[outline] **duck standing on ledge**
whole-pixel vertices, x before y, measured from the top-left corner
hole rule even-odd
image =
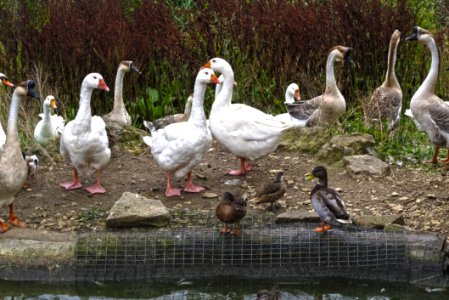
[[[284,180],[284,176],[283,172],[278,172],[276,175],[275,181],[270,183],[264,187],[262,191],[258,193],[254,199],[252,199],[256,204],[267,203],[271,203],[270,210],[272,211],[277,200],[283,197],[286,191],[286,188]]]
[[[221,231],[222,235],[228,233],[228,225],[236,223],[236,227],[232,228],[231,233],[235,236],[239,235],[240,226],[240,222],[245,216],[247,212],[247,205],[246,201],[243,197],[235,196],[229,192],[225,192],[223,198],[217,206],[215,211],[217,218],[225,224],[223,229]]]

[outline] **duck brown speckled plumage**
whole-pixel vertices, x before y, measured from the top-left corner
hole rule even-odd
[[[286,187],[283,178],[283,172],[279,172],[276,174],[276,178],[274,182],[272,182],[265,186],[261,192],[259,192],[253,200],[258,204],[265,203],[269,203],[271,204],[270,208],[272,211],[274,205],[277,200],[283,197],[286,191]]]
[[[323,232],[329,230],[334,226],[338,226],[341,223],[351,223],[349,215],[346,210],[344,203],[336,190],[328,187],[328,177],[326,168],[322,166],[318,166],[313,169],[312,173],[306,173],[306,180],[312,180],[317,177],[319,181],[311,192],[311,202],[314,209],[322,221],[322,226],[315,229],[316,232]]]
[[[225,192],[223,198],[217,206],[215,211],[218,219],[225,223],[224,227],[221,231],[222,234],[226,234],[228,231],[228,225],[236,223],[236,227],[233,228],[231,232],[235,236],[239,236],[240,222],[246,214],[247,210],[246,205],[247,207],[246,199],[239,196],[235,196],[229,192]]]
[[[256,300],[281,300],[280,290],[279,290],[278,286],[272,286],[274,287],[270,290],[272,291],[264,290],[262,290],[257,293],[256,298],[257,296]]]

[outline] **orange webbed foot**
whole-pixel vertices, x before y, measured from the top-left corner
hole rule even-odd
[[[3,222],[0,221],[0,234],[3,233],[4,233],[10,229],[10,227],[7,223]]]

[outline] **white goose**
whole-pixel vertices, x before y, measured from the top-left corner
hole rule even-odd
[[[229,175],[241,175],[251,170],[253,166],[251,163],[247,164],[246,160],[252,161],[275,151],[280,141],[282,132],[290,128],[291,125],[276,119],[272,116],[250,106],[242,104],[231,104],[234,81],[234,72],[228,62],[221,58],[213,58],[203,66],[223,74],[224,80],[222,89],[214,100],[209,118],[209,125],[213,135],[224,148],[235,155],[240,159],[240,169],[227,171]]]
[[[22,188],[27,179],[28,173],[28,168],[21,151],[18,133],[17,120],[21,101],[25,100],[27,95],[34,98],[38,98],[34,90],[35,82],[31,80],[18,84],[13,94],[8,117],[6,142],[4,149],[0,154],[0,208],[9,207],[9,223],[19,227],[26,227],[25,223],[17,218],[14,212],[13,205],[17,192]],[[9,229],[9,225],[0,221],[0,234]]]
[[[426,45],[430,49],[432,60],[429,72],[424,81],[412,97],[410,105],[411,114],[419,128],[427,133],[434,147],[434,153],[430,163],[437,163],[438,154],[441,147],[449,148],[449,106],[441,99],[435,95],[435,90],[438,78],[439,70],[439,52],[432,34],[428,31],[418,26],[414,28],[414,33],[405,39],[407,41],[418,41]],[[446,159],[441,161],[449,164],[449,150]]]
[[[285,100],[284,104],[286,105],[287,109],[291,106],[299,105],[303,102],[300,102],[301,99],[300,92],[298,84],[294,83],[290,83],[292,84],[289,84],[285,92]],[[295,127],[296,123],[300,123],[296,118],[292,116],[288,113],[284,113],[275,116],[276,119],[281,120],[285,122],[291,122]]]
[[[187,182],[184,190],[187,192],[200,192],[204,190],[204,187],[193,185],[191,170],[201,161],[203,156],[211,146],[212,140],[211,132],[206,124],[206,118],[203,105],[206,88],[208,83],[218,83],[219,81],[211,69],[204,68],[200,70],[195,80],[193,101],[191,115],[187,122],[173,123],[152,133],[152,136],[147,136],[143,138],[144,142],[151,148],[151,153],[161,169],[165,170],[167,181],[165,194],[167,197],[180,196],[180,190],[172,187],[171,177],[180,178],[187,174]]]
[[[345,99],[338,88],[335,77],[334,68],[335,62],[344,61],[342,60],[352,62],[350,54],[352,52],[352,48],[341,46],[334,46],[331,50],[328,56],[326,67],[326,86],[324,94],[309,100],[305,101],[299,105],[289,106],[287,107],[290,114],[297,119],[295,125],[299,127],[326,126],[331,124],[339,118],[346,110],[346,104]]]
[[[106,191],[100,182],[100,170],[109,162],[111,154],[108,144],[108,139],[104,121],[100,116],[91,116],[91,110],[90,103],[93,90],[100,89],[110,91],[101,74],[95,73],[90,73],[84,79],[81,86],[79,109],[75,119],[66,124],[60,143],[60,151],[66,163],[70,164],[73,168],[73,181],[61,183],[60,185],[68,190],[80,188],[81,184],[78,176],[87,177],[96,171],[96,181],[94,185],[86,188],[89,193],[105,193]]]
[[[400,41],[401,34],[399,30],[395,30],[391,37],[389,46],[387,71],[385,80],[381,86],[380,86],[373,92],[365,110],[365,124],[369,127],[371,123],[379,122],[383,119],[386,119],[388,123],[388,131],[393,130],[399,122],[402,108],[402,91],[395,74],[395,68],[397,53],[397,48]]]
[[[0,151],[2,151],[4,147],[6,140],[6,135],[0,121]],[[6,76],[2,73],[0,73],[0,81],[2,85],[8,85],[6,86],[14,87],[14,84],[10,82]]]
[[[125,74],[130,71],[135,72],[139,74],[141,73],[135,65],[130,61],[122,61],[119,65],[117,72],[115,81],[113,110],[109,113],[103,116],[104,121],[109,125],[112,124],[117,124],[121,126],[127,125],[131,125],[131,118],[129,114],[126,109],[123,99],[123,81]]]
[[[49,142],[59,138],[64,130],[64,124],[65,122],[62,116],[55,115],[51,115],[50,109],[56,109],[56,99],[53,95],[48,95],[43,103],[43,113],[39,115],[42,118],[35,127],[34,136],[35,139],[40,145],[45,146],[49,144]]]

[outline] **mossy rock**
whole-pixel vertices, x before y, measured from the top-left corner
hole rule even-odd
[[[375,145],[375,141],[373,135],[358,133],[343,136],[341,135],[332,137],[328,142],[324,144],[317,154],[317,159],[331,163],[341,161],[344,156],[359,155],[368,153],[370,148],[371,148]]]
[[[287,148],[288,150],[292,150],[297,151],[303,153],[316,154],[322,147],[326,143],[330,140],[331,134],[329,130],[325,128],[321,127],[311,127],[309,128],[295,128],[287,131],[284,134],[281,141],[280,146]]]
[[[107,125],[106,129],[107,129],[110,147],[119,147],[126,150],[139,151],[143,148],[148,148],[143,142],[143,137],[150,134],[146,131],[130,126]]]

